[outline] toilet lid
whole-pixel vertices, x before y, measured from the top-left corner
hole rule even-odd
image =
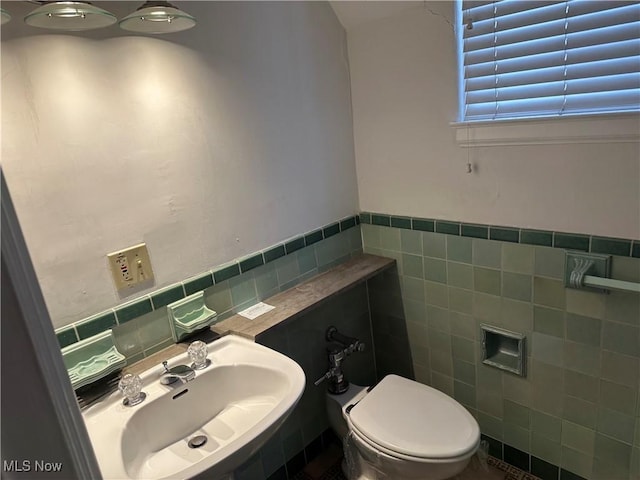
[[[480,434],[478,424],[465,408],[450,397],[428,386],[394,375],[387,375],[375,388],[350,410],[349,417],[356,430],[370,441],[394,452],[421,458],[449,458],[464,455],[476,447]]]

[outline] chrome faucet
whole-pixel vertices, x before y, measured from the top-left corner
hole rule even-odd
[[[178,381],[185,383],[190,381],[195,378],[195,370],[185,365],[178,365],[172,368],[168,368],[168,362],[163,360],[163,366],[165,370],[162,374],[160,381],[163,385],[170,385]]]

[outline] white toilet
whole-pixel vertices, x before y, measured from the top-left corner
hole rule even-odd
[[[479,446],[480,433],[478,424],[468,411],[452,398],[431,387],[394,375],[388,375],[370,391],[365,387],[351,384],[348,391],[339,395],[327,394],[327,409],[331,426],[345,443],[347,474],[351,480],[442,480],[451,478],[464,470]]]

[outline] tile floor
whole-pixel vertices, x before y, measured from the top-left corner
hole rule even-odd
[[[522,471],[500,460],[490,457],[484,465],[475,456],[463,473],[451,480],[540,480],[538,477]],[[314,460],[305,467],[304,470],[294,477],[294,480],[347,480],[341,469],[342,453],[338,446],[331,445],[329,449],[322,453]]]

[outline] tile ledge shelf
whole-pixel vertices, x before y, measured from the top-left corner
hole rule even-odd
[[[395,259],[368,254],[362,254],[341,264],[298,285],[264,300],[264,302],[276,308],[252,320],[237,314],[213,325],[211,329],[217,334],[224,335],[231,333],[243,336],[254,341],[261,334],[276,326],[280,325],[297,317],[315,308],[331,298],[395,265]]]
[[[458,236],[508,242],[573,250],[580,250],[585,252],[607,254],[628,257],[640,258],[640,239],[631,239],[608,237],[597,235],[563,232],[506,226],[471,223],[466,222],[393,215],[382,213],[362,211],[360,215],[361,224],[370,225],[392,227],[410,230],[446,234]]]
[[[276,308],[252,320],[245,318],[238,314],[234,315],[211,326],[210,330],[216,334],[222,336],[232,334],[241,336],[253,341],[259,336],[272,328],[290,321],[319,306],[332,298],[388,269],[393,267],[396,263],[395,259],[368,254],[362,254],[353,258],[285,291],[263,300],[266,303]],[[152,355],[129,366],[125,367],[125,371],[132,373],[140,373],[186,351],[189,343],[177,343],[157,352]]]

